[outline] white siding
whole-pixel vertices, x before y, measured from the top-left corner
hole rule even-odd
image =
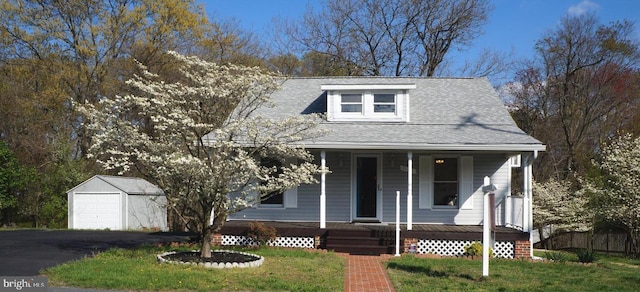
[[[132,195],[127,196],[128,202],[128,210],[127,214],[128,218],[128,224],[127,229],[141,230],[142,229],[147,228],[163,230],[168,230],[167,221],[166,196]]]
[[[326,176],[327,216],[327,221],[346,222],[351,220],[350,215],[351,198],[350,191],[351,187],[350,178],[350,153],[346,152],[333,152],[327,151],[326,164],[330,171]],[[230,216],[230,219],[253,220],[294,221],[319,221],[320,215],[320,183],[308,185],[301,185],[297,187],[296,203],[295,207],[274,208],[249,208]],[[316,159],[315,163],[319,165],[319,152],[314,153]],[[321,180],[318,174],[317,181]],[[289,204],[285,201],[285,205]]]
[[[461,187],[474,191],[468,203],[471,208],[449,209],[426,209],[420,207],[425,207],[420,189],[425,187],[421,172],[425,164],[430,162],[423,157],[434,157],[443,153],[427,153],[413,152],[413,222],[417,224],[423,223],[442,224],[477,225],[482,223],[483,198],[482,187],[484,176],[489,176],[497,187],[496,193],[497,215],[497,224],[504,224],[504,202],[507,192],[509,164],[507,155],[501,154],[488,154],[466,153],[457,154],[461,159],[461,164],[469,163],[473,166],[471,171],[466,172],[461,176],[470,175],[472,179],[467,186]],[[331,171],[327,176],[326,184],[327,204],[327,222],[349,222],[351,218],[351,154],[347,152],[339,152],[327,151],[327,166]],[[383,179],[382,212],[381,217],[383,222],[390,223],[395,221],[395,210],[396,190],[401,192],[401,221],[406,222],[407,190],[407,152],[384,152],[382,156],[383,164]],[[231,216],[230,219],[293,221],[319,221],[319,204],[320,188],[319,184],[299,186],[297,196],[297,208],[284,208],[270,209],[251,208]],[[429,208],[432,200],[427,198]],[[315,153],[318,158],[320,153]]]

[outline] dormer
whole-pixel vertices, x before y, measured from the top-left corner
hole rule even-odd
[[[327,117],[328,121],[362,121],[385,122],[409,122],[409,90],[417,88],[415,84],[326,84],[321,86],[321,90],[327,91]]]

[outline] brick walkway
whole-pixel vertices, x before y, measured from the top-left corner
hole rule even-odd
[[[382,291],[386,292],[395,290],[390,280],[383,263],[393,255],[369,256],[342,254],[347,261],[345,280],[345,292],[356,292]]]

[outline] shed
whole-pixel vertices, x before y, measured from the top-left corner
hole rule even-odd
[[[161,189],[155,185],[141,178],[100,175],[96,175],[67,191],[68,201],[68,229],[99,229],[122,230],[137,230],[150,229],[167,230],[166,197]]]

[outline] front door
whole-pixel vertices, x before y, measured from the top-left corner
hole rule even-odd
[[[355,221],[379,221],[379,206],[380,202],[379,193],[381,186],[381,182],[379,174],[380,170],[380,159],[379,155],[369,155],[360,154],[355,156],[354,184],[355,210]]]

